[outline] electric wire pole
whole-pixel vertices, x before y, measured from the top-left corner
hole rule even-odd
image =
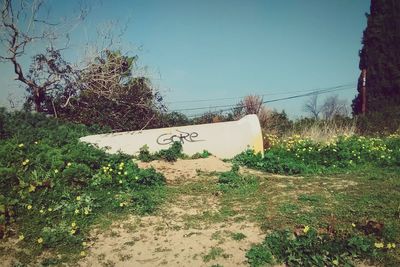
[[[361,90],[362,98],[362,114],[365,115],[366,111],[366,74],[367,70],[365,69],[363,69],[362,72],[362,92]]]

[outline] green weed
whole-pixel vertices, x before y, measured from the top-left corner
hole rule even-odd
[[[209,252],[209,253],[203,256],[203,261],[205,262],[209,262],[209,261],[217,259],[219,257],[223,256],[224,252],[224,250],[222,248],[218,247],[213,247]]]
[[[289,266],[354,266],[354,261],[361,259],[373,259],[377,257],[378,253],[377,247],[381,247],[379,243],[374,243],[373,239],[367,237],[357,236],[320,234],[314,229],[306,226],[295,233],[287,230],[274,231],[266,237],[263,243],[254,246],[247,252],[246,256],[251,266],[260,266],[268,264],[285,264]]]
[[[43,115],[18,112],[16,113],[3,113],[2,137],[0,145],[0,210],[1,237],[19,238],[17,246],[26,249],[29,255],[20,258],[22,263],[30,262],[45,250],[69,256],[62,259],[76,260],[85,253],[87,237],[94,224],[114,214],[136,213],[141,214],[153,212],[164,199],[165,185],[165,177],[153,169],[141,169],[132,161],[132,157],[122,154],[110,155],[101,150],[79,141],[80,136],[101,132],[99,129],[61,122]],[[50,264],[55,261],[51,257],[44,259],[44,264]]]
[[[243,152],[234,158],[234,162],[252,168],[274,173],[291,174],[312,174],[333,173],[353,171],[368,165],[387,167],[400,167],[400,137],[397,135],[392,135],[385,138],[369,138],[361,136],[340,136],[325,143],[316,143],[309,139],[303,139],[296,135],[290,138],[274,142],[270,149],[265,151],[264,157],[259,154],[254,154],[251,150]]]
[[[244,234],[239,232],[237,233],[232,233],[231,236],[233,240],[239,241],[245,239],[247,236]]]

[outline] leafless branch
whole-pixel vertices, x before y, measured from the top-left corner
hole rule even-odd
[[[311,96],[306,102],[304,106],[304,111],[310,114],[314,119],[318,119],[321,112],[321,108],[318,104],[318,94],[316,93],[312,95]]]

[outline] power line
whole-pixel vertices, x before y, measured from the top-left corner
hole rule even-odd
[[[242,99],[246,96],[237,96],[235,97],[216,98],[208,99],[188,100],[184,100],[172,101],[166,102],[167,104],[186,103],[206,102],[217,101],[224,100],[241,99]],[[294,93],[307,92],[314,92],[320,90],[325,90],[328,88],[316,88],[314,89],[304,90],[288,91],[284,92],[274,93],[256,94],[259,96],[264,96],[281,95]],[[352,83],[347,83],[340,86],[353,86],[355,82],[350,82]]]
[[[314,90],[311,92],[304,94],[281,98],[273,100],[263,101],[263,103],[268,103],[283,100],[289,99],[317,94],[325,93],[338,90],[344,89],[349,89],[354,88],[353,85],[349,88],[348,87],[350,86],[346,84],[347,85],[341,85],[327,88],[318,90]],[[230,104],[228,105],[209,106],[205,107],[206,106],[201,107],[189,108],[178,109],[172,110],[177,112],[186,111],[201,110],[205,109],[224,108],[237,106],[237,104]]]
[[[297,98],[314,95],[315,94],[323,94],[338,91],[344,90],[355,89],[355,87],[349,87],[347,88],[339,88],[327,90],[314,91],[309,93],[298,95],[287,97],[270,100],[264,101],[262,102],[263,104],[275,102],[292,99]],[[244,105],[240,105],[234,104],[232,105],[225,105],[225,107],[230,107],[230,108],[218,110],[218,112],[222,112],[229,111],[234,107],[244,107]],[[188,118],[198,117],[204,114],[205,113],[200,113],[202,114],[197,114],[187,115]],[[212,107],[205,107],[200,109],[207,109],[211,110],[213,108],[217,108],[222,106],[213,106],[215,107],[210,106]],[[197,108],[195,109],[199,109],[201,108]]]

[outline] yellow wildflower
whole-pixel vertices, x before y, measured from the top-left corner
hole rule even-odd
[[[56,169],[54,171],[54,173],[58,174],[56,173],[60,172]]]
[[[124,203],[120,203],[119,206],[122,207],[124,206]]]
[[[85,251],[81,251],[80,254],[81,256],[85,256],[86,254],[86,252]]]
[[[127,175],[129,173],[126,171],[125,170],[124,175]]]
[[[90,210],[88,209],[90,208],[84,208],[84,214],[87,215],[88,215]]]
[[[52,208],[48,208],[48,210],[50,213],[53,209]]]
[[[395,243],[388,243],[386,247],[388,248],[386,249],[392,249],[396,248],[396,247]]]
[[[44,210],[42,209],[38,212],[43,213],[44,213]]]
[[[33,143],[37,145],[39,143],[36,141]]]
[[[354,223],[350,224],[353,226],[351,227],[356,227],[356,224]]]
[[[43,237],[42,239],[41,237],[37,239],[37,241],[39,244],[43,243]]]
[[[30,185],[29,189],[27,190],[30,192],[31,192],[35,191],[36,187],[34,185]]]
[[[380,243],[375,242],[374,245],[376,248],[383,248],[384,247],[384,243],[382,242],[378,242]]]
[[[28,210],[32,209],[32,205],[28,205],[27,208]]]
[[[72,234],[70,235],[74,235],[76,232],[76,230],[75,229],[71,229],[70,233]]]
[[[24,144],[22,143],[17,146],[20,148],[24,147]]]
[[[77,201],[80,201],[81,199],[80,195],[79,197],[78,195],[76,198]]]
[[[29,159],[27,159],[23,161],[22,165],[24,166],[28,164],[29,163]]]
[[[305,226],[303,230],[304,233],[307,233],[310,229],[310,227],[309,226]]]
[[[339,261],[336,259],[332,261],[332,264],[336,266],[339,265]]]
[[[75,214],[79,214],[79,209],[75,209]]]
[[[82,242],[82,246],[87,246],[87,242],[83,241],[85,242]]]
[[[118,171],[118,175],[121,175],[121,173],[122,172]]]
[[[71,225],[72,227],[76,227],[76,222],[72,222]]]
[[[119,183],[122,184],[124,182],[121,180],[119,180]]]
[[[25,239],[23,238],[25,238],[23,234],[22,234],[20,235],[19,236],[19,240],[21,241]]]
[[[72,165],[69,161],[67,164],[67,167],[70,167]]]

